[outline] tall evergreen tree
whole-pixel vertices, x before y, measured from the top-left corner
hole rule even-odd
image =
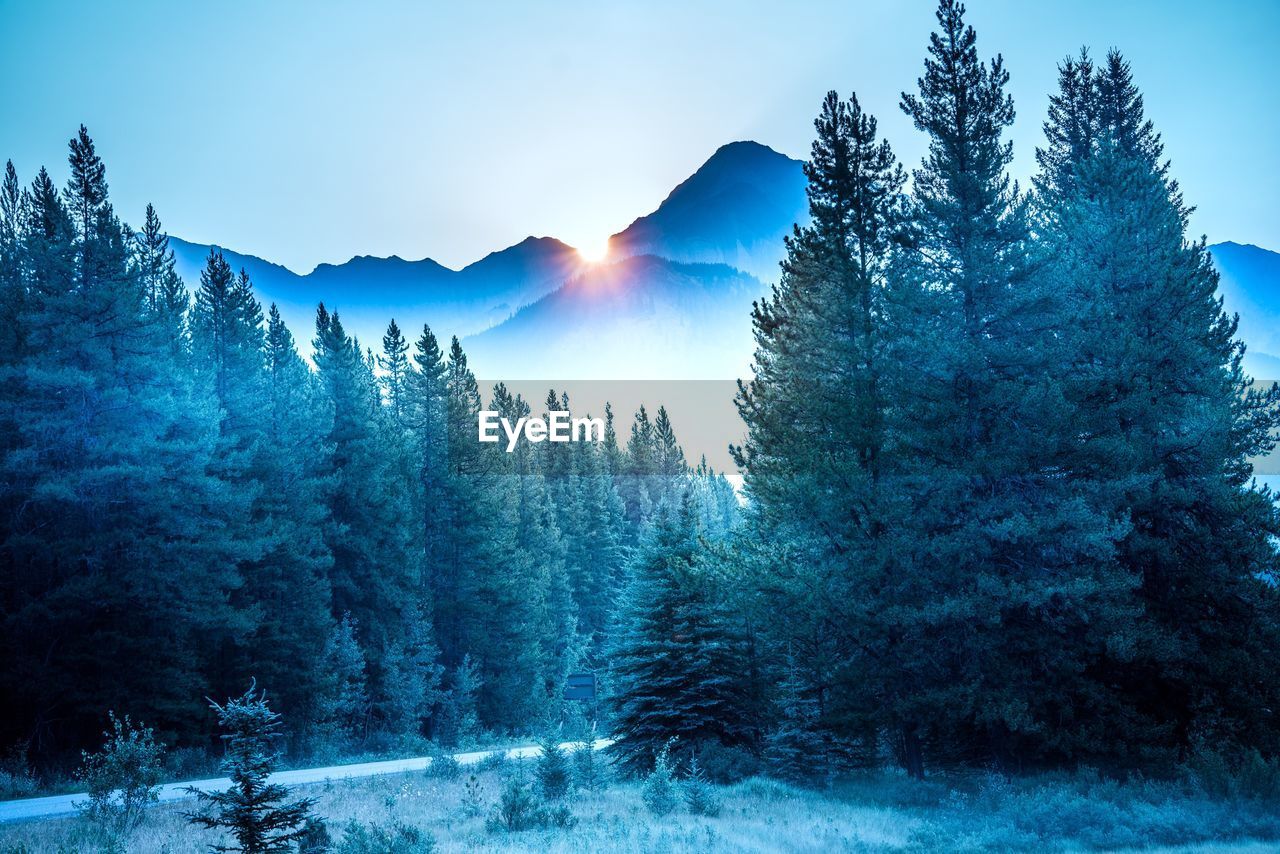
[[[248,473],[256,487],[251,521],[263,540],[260,556],[242,565],[244,599],[256,609],[255,625],[245,645],[243,662],[236,666],[246,674],[276,686],[276,705],[291,721],[294,735],[307,735],[311,725],[323,717],[316,700],[329,677],[323,658],[324,642],[333,630],[329,573],[333,562],[325,537],[328,521],[327,494],[332,482],[321,466],[327,447],[318,384],[298,354],[292,337],[275,305],[270,306],[263,345],[264,373],[251,381],[260,396],[254,448]]]
[[[724,597],[717,577],[698,557],[698,521],[689,500],[676,507],[663,507],[646,543],[637,554],[619,618],[620,625],[610,658],[612,665],[610,696],[613,707],[614,743],[610,748],[626,773],[639,774],[651,771],[656,755],[675,738],[674,751],[685,756],[705,745],[754,746],[757,736],[746,678],[746,647],[723,610]]]
[[[755,379],[741,386],[737,404],[750,430],[745,445],[734,450],[752,500],[740,554],[762,594],[759,618],[775,647],[793,649],[806,666],[788,677],[808,681],[794,689],[811,701],[822,726],[833,726],[837,717],[850,735],[890,727],[880,689],[899,677],[891,654],[871,654],[883,603],[875,598],[893,584],[888,545],[896,508],[886,484],[884,423],[897,397],[889,387],[886,350],[896,333],[887,320],[889,273],[895,242],[904,226],[902,190],[905,178],[887,143],[878,139],[875,119],[863,112],[855,96],[844,102],[833,91],[827,95],[815,123],[816,137],[808,164],[810,223],[790,237],[782,277],[772,295],[754,310],[757,345]]]
[[[1061,385],[1053,380],[1062,307],[1032,262],[1026,206],[1005,172],[1013,154],[1002,133],[1015,117],[1002,60],[981,63],[960,3],[942,0],[918,95],[903,95],[902,108],[930,138],[930,151],[914,178],[913,250],[905,257],[892,311],[904,332],[894,348],[894,366],[917,384],[913,405],[896,407],[892,426],[903,451],[902,481],[911,487],[908,522],[893,543],[894,570],[902,579],[881,642],[904,671],[881,687],[901,725],[907,754],[914,756],[914,733],[922,732],[941,756],[989,756],[1001,762],[1032,761],[1071,750],[1051,728],[1071,707],[1088,654],[1124,628],[1133,614],[1125,606],[1128,580],[1109,571],[1115,527],[1114,519],[1061,475],[1061,456],[1075,425]]]
[[[1270,654],[1276,642],[1274,587],[1262,581],[1275,564],[1276,512],[1267,497],[1250,489],[1250,457],[1272,449],[1280,410],[1277,390],[1255,388],[1243,373],[1235,320],[1224,313],[1216,288],[1218,278],[1203,242],[1186,239],[1188,212],[1125,60],[1113,50],[1096,69],[1085,54],[1064,64],[1046,127],[1047,146],[1039,151],[1038,201],[1050,282],[1067,294],[1074,308],[1067,338],[1074,342],[1067,392],[1080,421],[1066,465],[1125,526],[1117,545],[1115,572],[1133,588],[1138,614],[1121,639],[1102,648],[1091,671],[1103,690],[1084,696],[1078,725],[1089,736],[1082,749],[1136,763],[1161,750],[1176,758],[1201,739],[1225,748],[1242,743],[1276,748],[1275,725],[1263,710],[1277,701]]]
[[[384,373],[382,380],[387,401],[393,421],[397,424],[403,424],[407,416],[407,384],[410,367],[407,354],[410,347],[393,318],[383,338],[383,353],[378,358],[378,364]]]
[[[12,362],[20,356],[23,345],[22,329],[19,320],[25,298],[25,287],[21,255],[22,241],[27,218],[26,200],[19,183],[12,161],[7,161],[0,189],[0,364]]]
[[[368,664],[374,704],[386,699],[392,692],[386,655],[408,642],[409,622],[421,619],[420,612],[406,610],[407,604],[421,601],[423,556],[417,519],[418,501],[412,476],[408,439],[384,409],[371,361],[362,355],[357,342],[347,335],[338,316],[321,305],[317,310],[315,356],[328,421],[327,466],[333,485],[328,493],[330,522],[326,539],[333,558],[330,576],[335,611],[349,613],[359,627],[358,640]]]
[[[108,202],[105,171],[84,129],[71,143],[71,177],[63,202],[43,169],[30,190],[21,251],[26,294],[18,319],[27,342],[22,361],[5,367],[5,386],[21,403],[13,439],[0,461],[4,523],[0,549],[4,648],[23,651],[0,678],[13,711],[5,721],[38,734],[37,747],[50,750],[91,741],[100,709],[128,705],[165,730],[193,731],[202,714],[197,700],[214,675],[213,656],[242,633],[246,622],[228,599],[240,583],[235,568],[246,551],[236,538],[247,504],[211,474],[217,431],[213,414],[172,371],[163,340],[157,336],[131,258],[130,240]]]

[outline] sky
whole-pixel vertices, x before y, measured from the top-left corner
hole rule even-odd
[[[268,258],[300,272],[357,255],[431,257],[455,269],[533,234],[590,248],[655,206],[725,142],[750,138],[797,158],[806,157],[816,111],[826,90],[857,94],[907,165],[917,165],[927,144],[897,107],[901,91],[915,87],[934,20],[929,0],[674,2],[377,2],[78,3],[0,0],[0,158],[11,158],[24,182],[43,164],[64,181],[66,142],[83,121],[106,162],[113,198],[122,218],[137,224],[147,202],[154,202],[170,234]],[[1280,250],[1280,50],[1280,0],[1076,0],[1064,3],[970,0],[969,13],[982,55],[1004,54],[1017,110],[1014,175],[1030,176],[1057,62],[1087,44],[1099,57],[1113,45],[1126,53],[1194,214],[1191,228],[1212,242],[1232,240]]]

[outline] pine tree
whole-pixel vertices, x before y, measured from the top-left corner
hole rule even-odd
[[[442,668],[437,662],[439,654],[433,636],[431,622],[426,608],[418,602],[408,602],[403,610],[404,636],[392,643],[385,657],[384,700],[377,710],[391,732],[403,736],[418,736],[441,698],[440,683]]]
[[[451,685],[443,698],[436,736],[441,743],[448,745],[468,744],[481,732],[477,711],[477,695],[481,686],[476,669],[469,656],[465,656],[451,676]]]
[[[220,251],[211,248],[191,310],[190,327],[198,369],[205,374],[222,415],[224,436],[233,447],[232,454],[246,451],[255,439],[256,424],[261,420],[258,408],[263,397],[259,385],[262,379],[264,338],[261,306],[253,295],[251,282],[243,271],[236,277]]]
[[[43,169],[29,190],[20,251],[26,293],[18,317],[25,341],[21,361],[5,367],[5,394],[20,402],[0,466],[4,602],[2,645],[22,653],[0,678],[15,722],[59,719],[58,735],[64,746],[88,743],[96,731],[98,710],[127,704],[163,730],[194,732],[203,714],[196,699],[217,669],[214,654],[242,636],[248,621],[230,599],[241,582],[235,569],[247,552],[238,537],[248,504],[211,474],[217,434],[216,416],[173,369],[164,339],[157,334],[132,259],[133,242],[108,201],[104,167],[84,131],[71,144],[71,179],[63,202]]]
[[[357,639],[356,624],[349,613],[344,613],[327,640],[321,654],[322,671],[327,679],[321,687],[318,705],[318,719],[321,737],[329,741],[331,747],[349,745],[360,741],[367,732],[370,706],[367,688],[366,660]]]
[[[146,297],[147,309],[157,320],[162,335],[170,341],[172,353],[176,356],[183,352],[185,341],[185,319],[189,304],[189,294],[176,271],[174,251],[169,247],[169,239],[153,206],[147,204],[143,227],[136,237],[135,261]]]
[[[540,793],[545,800],[554,801],[563,799],[570,791],[572,780],[569,758],[555,736],[551,735],[538,742],[540,751],[535,773]]]
[[[294,850],[315,800],[308,797],[284,804],[288,792],[285,786],[267,782],[279,758],[277,744],[281,734],[282,718],[268,707],[265,692],[258,692],[254,683],[246,693],[223,704],[209,702],[218,717],[226,750],[223,769],[231,779],[231,788],[221,792],[209,792],[193,788],[187,790],[197,798],[205,811],[187,814],[189,822],[208,829],[225,829],[234,840],[234,845],[214,845],[213,851],[236,851],[248,854],[283,854]]]
[[[1275,642],[1274,588],[1260,580],[1273,564],[1276,514],[1267,497],[1249,488],[1249,457],[1271,449],[1280,412],[1278,391],[1253,388],[1243,372],[1235,321],[1223,311],[1216,289],[1218,278],[1203,242],[1186,240],[1187,209],[1126,62],[1114,50],[1096,69],[1085,55],[1060,67],[1060,90],[1053,100],[1036,185],[1050,281],[1071,299],[1075,321],[1066,329],[1074,351],[1066,392],[1079,415],[1077,436],[1064,462],[1106,511],[1124,520],[1112,573],[1133,592],[1132,619],[1117,642],[1100,647],[1091,670],[1096,687],[1079,698],[1079,752],[1138,762],[1153,755],[1177,756],[1202,739],[1228,750],[1232,744],[1276,744],[1276,726],[1260,711],[1276,702],[1269,650]]]
[[[1060,750],[1048,728],[1069,706],[1088,650],[1125,625],[1123,580],[1107,572],[1115,529],[1111,516],[1078,494],[1058,470],[1074,415],[1052,373],[1059,343],[1053,333],[1064,309],[1033,263],[1025,204],[1005,172],[1013,154],[1002,133],[1014,117],[1002,60],[981,63],[960,3],[943,0],[918,95],[903,95],[902,108],[930,138],[930,151],[914,180],[912,243],[891,283],[889,313],[902,333],[892,343],[893,386],[914,384],[914,396],[889,412],[893,433],[903,452],[893,479],[904,510],[889,543],[888,598],[875,604],[873,651],[850,676],[854,683],[869,683],[897,729],[908,769],[921,774],[920,739],[939,757],[990,756],[1000,763],[1039,759]],[[892,662],[895,672],[883,672],[873,659]]]
[[[874,595],[893,591],[891,538],[898,507],[886,482],[891,460],[886,458],[885,423],[899,396],[887,365],[889,348],[897,333],[889,322],[890,271],[904,223],[903,173],[887,143],[878,138],[876,120],[862,111],[856,96],[844,102],[833,91],[826,96],[815,124],[816,136],[806,168],[811,222],[789,238],[781,281],[753,313],[757,344],[754,380],[740,386],[737,405],[749,428],[746,444],[734,450],[750,499],[747,522],[731,554],[762,595],[743,606],[774,648],[790,648],[806,663],[804,692],[816,705],[819,718],[839,717],[848,737],[888,728],[880,686],[891,685],[898,675],[892,651],[873,653],[886,603]]]
[[[264,538],[261,556],[243,565],[244,597],[258,610],[255,625],[247,641],[241,670],[279,687],[275,694],[276,707],[293,722],[293,733],[306,734],[326,715],[315,706],[331,676],[324,654],[326,641],[334,630],[329,579],[332,557],[324,537],[328,519],[327,493],[333,481],[322,469],[327,447],[322,400],[314,377],[298,354],[292,337],[274,303],[269,309],[264,348],[265,373],[259,384],[261,420],[250,472],[258,487],[252,515]]]
[[[22,243],[27,217],[27,202],[20,186],[12,161],[7,161],[0,189],[0,365],[12,362],[20,356],[23,346],[22,328],[19,321],[26,296],[21,255]]]
[[[770,774],[788,782],[802,785],[821,784],[829,780],[832,770],[830,748],[822,731],[821,712],[818,702],[811,694],[806,680],[800,676],[795,659],[788,662],[785,680],[782,684],[778,701],[780,708],[775,726],[765,739],[764,758]]]
[[[722,805],[712,786],[701,767],[695,754],[690,760],[687,774],[682,786],[685,805],[692,815],[715,817],[720,814]]]
[[[624,583],[624,571],[627,560],[626,529],[623,506],[608,470],[607,454],[585,443],[575,446],[577,457],[574,475],[567,487],[573,496],[572,514],[560,524],[565,534],[566,568],[576,607],[578,629],[593,654],[602,653],[607,642],[606,637],[617,597]]]
[[[680,752],[696,751],[702,744],[752,745],[755,731],[745,680],[745,650],[720,604],[724,597],[712,572],[697,560],[698,533],[692,505],[686,500],[678,507],[664,510],[632,567],[633,579],[625,596],[612,654],[611,695],[615,742],[610,748],[627,774],[645,773],[653,767],[655,758],[671,739],[678,739],[675,749]]]
[[[618,490],[623,499],[627,519],[636,531],[648,520],[654,509],[654,497],[652,493],[652,478],[656,471],[653,455],[653,426],[645,406],[641,405],[634,417],[622,462],[622,475],[618,480]]]
[[[317,310],[315,359],[328,421],[326,469],[333,482],[327,498],[331,523],[326,529],[326,541],[333,558],[330,579],[335,611],[348,613],[360,628],[357,638],[368,667],[370,698],[376,707],[392,693],[387,653],[404,649],[409,634],[404,603],[423,602],[423,550],[419,523],[420,497],[413,476],[415,465],[410,439],[385,410],[371,360],[361,353],[357,342],[347,335],[336,312],[331,315],[322,304]],[[426,616],[420,611],[409,618],[416,624]]]
[[[393,419],[396,424],[403,424],[407,416],[407,384],[410,367],[407,354],[409,346],[394,319],[392,319],[383,338],[383,354],[378,357],[378,363],[384,374],[382,381],[387,402]]]

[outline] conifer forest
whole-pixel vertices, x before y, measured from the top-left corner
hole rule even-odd
[[[338,300],[314,301],[314,325],[298,327],[229,251],[209,247],[196,279],[184,275],[160,211],[117,209],[113,174],[88,126],[47,142],[49,167],[25,175],[9,161],[0,186],[0,755],[3,798],[105,791],[76,821],[109,829],[72,843],[0,834],[0,851],[153,850],[138,842],[166,808],[153,803],[160,782],[228,776],[232,788],[183,802],[192,850],[394,852],[504,848],[647,850],[991,850],[1044,846],[1046,838],[919,830],[904,840],[585,837],[592,813],[572,799],[635,792],[635,809],[723,828],[768,786],[822,800],[872,785],[965,790],[963,780],[1103,780],[1114,786],[1167,786],[1217,804],[1269,803],[1247,817],[1205,819],[1217,829],[1071,837],[1070,848],[1207,842],[1234,826],[1244,838],[1280,840],[1280,693],[1280,513],[1255,469],[1280,439],[1280,388],[1249,373],[1237,317],[1223,301],[1219,271],[1143,97],[1143,69],[1106,43],[1060,59],[1029,182],[1013,180],[1011,70],[957,0],[940,0],[915,83],[898,102],[925,155],[906,163],[864,104],[875,79],[826,81],[802,168],[806,210],[779,245],[782,264],[737,322],[754,337],[750,370],[738,378],[729,472],[691,450],[666,400],[591,413],[552,378],[542,398],[478,380],[465,335],[388,312],[380,339],[362,341]],[[484,827],[461,843],[439,828],[372,805],[343,827],[307,787],[263,786],[271,771],[405,757],[449,755],[539,744],[532,773],[496,770],[492,803],[459,771],[458,811]],[[603,420],[599,441],[476,440],[484,411],[515,422],[561,411]]]

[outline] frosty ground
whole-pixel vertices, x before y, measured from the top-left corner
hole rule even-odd
[[[507,760],[472,769],[451,767],[358,780],[334,781],[299,787],[294,791],[317,799],[315,810],[331,829],[336,854],[371,854],[369,831],[414,828],[426,842],[400,849],[406,853],[478,851],[613,852],[1109,850],[1225,851],[1258,852],[1280,849],[1280,817],[1272,797],[1244,791],[1209,793],[1213,781],[1108,781],[1089,773],[1010,779],[994,774],[973,773],[914,782],[898,774],[881,772],[846,779],[823,791],[810,791],[759,777],[715,789],[722,806],[718,817],[693,816],[683,809],[659,818],[647,811],[638,783],[610,780],[601,791],[571,793],[565,801],[577,822],[573,827],[511,833],[487,827],[505,780],[514,775],[532,777],[531,763]],[[77,817],[0,825],[0,853],[53,852],[85,854],[101,850],[90,824]],[[188,825],[183,815],[190,803],[155,806],[128,842],[128,852],[182,854],[208,851],[218,837]]]

